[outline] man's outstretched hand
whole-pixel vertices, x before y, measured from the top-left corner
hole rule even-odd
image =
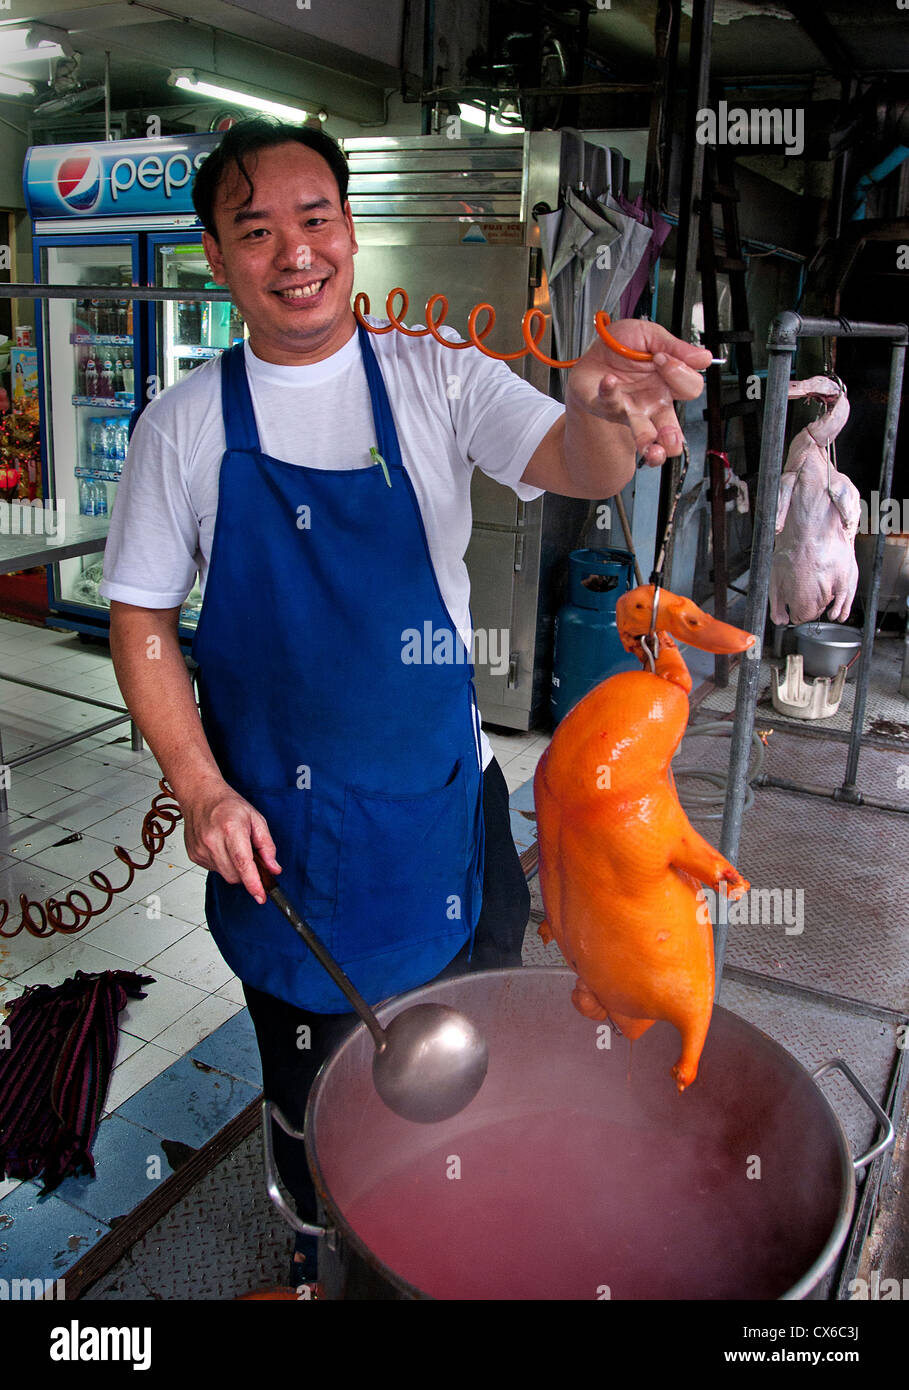
[[[674,408],[674,401],[697,399],[705,386],[700,373],[712,363],[711,351],[680,341],[659,325],[643,319],[621,320],[609,326],[610,335],[628,347],[653,354],[653,361],[637,362],[618,353],[597,336],[570,373],[566,403],[568,410],[576,408],[615,424],[626,424],[630,429],[636,450],[648,465],[658,466],[681,453],[683,437]]]

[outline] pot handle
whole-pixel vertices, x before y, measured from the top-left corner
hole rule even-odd
[[[884,1131],[883,1137],[876,1142],[865,1154],[853,1161],[854,1170],[858,1172],[894,1142],[895,1132],[890,1118],[855,1075],[842,1058],[834,1058],[813,1072],[811,1077],[815,1082],[832,1070],[839,1070],[849,1081],[874,1114]]]
[[[295,1130],[273,1102],[263,1098],[262,1109],[262,1125],[264,1158],[267,1190],[271,1200],[291,1227],[301,1234],[318,1237],[325,1237],[328,1233],[328,1229],[302,1221],[289,1204],[280,1185],[274,1157],[271,1122],[273,1118],[290,1137],[300,1140],[304,1138],[303,1132]]]

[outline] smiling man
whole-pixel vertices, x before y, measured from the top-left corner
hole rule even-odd
[[[111,644],[121,691],[182,807],[189,857],[208,870],[205,911],[213,938],[242,982],[262,1054],[265,1093],[299,1126],[312,1077],[337,1040],[356,1021],[345,999],[262,891],[254,850],[370,1003],[466,969],[518,966],[530,902],[511,836],[506,783],[480,727],[468,654],[472,648],[467,570],[471,472],[478,467],[528,501],[546,489],[577,497],[610,497],[633,475],[636,448],[654,466],[681,450],[673,399],[697,397],[709,355],[642,321],[616,323],[616,338],[655,354],[652,362],[632,362],[597,341],[571,372],[565,408],[479,352],[454,353],[428,336],[372,335],[357,325],[351,307],[356,249],[344,154],[320,132],[255,119],[235,125],[199,170],[193,195],[214,276],[227,284],[248,325],[249,338],[154,399],[137,422],[114,508],[101,589],[111,601]],[[177,639],[178,612],[199,571],[204,600],[192,654],[198,663],[199,714]],[[277,1163],[304,1217],[315,1220],[315,1203],[301,1147],[278,1136]],[[451,663],[414,663],[404,659],[403,635],[428,623],[457,657]],[[448,392],[451,371],[459,372],[460,392]]]

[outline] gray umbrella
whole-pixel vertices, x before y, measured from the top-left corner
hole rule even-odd
[[[590,304],[600,305],[605,296],[611,271],[612,245],[620,238],[620,230],[604,217],[597,214],[572,189],[566,189],[561,210],[538,217],[543,253],[548,277],[556,355],[563,360],[578,357],[592,340],[595,330]]]

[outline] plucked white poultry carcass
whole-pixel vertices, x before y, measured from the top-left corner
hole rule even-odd
[[[829,608],[828,620],[841,622],[847,619],[859,580],[854,544],[860,520],[860,495],[853,483],[833,466],[828,448],[843,428],[850,413],[844,386],[828,378],[820,376],[789,383],[789,398],[807,398],[822,402],[827,410],[798,433],[790,445],[780,483],[770,587],[771,618],[776,625],[815,621]]]

